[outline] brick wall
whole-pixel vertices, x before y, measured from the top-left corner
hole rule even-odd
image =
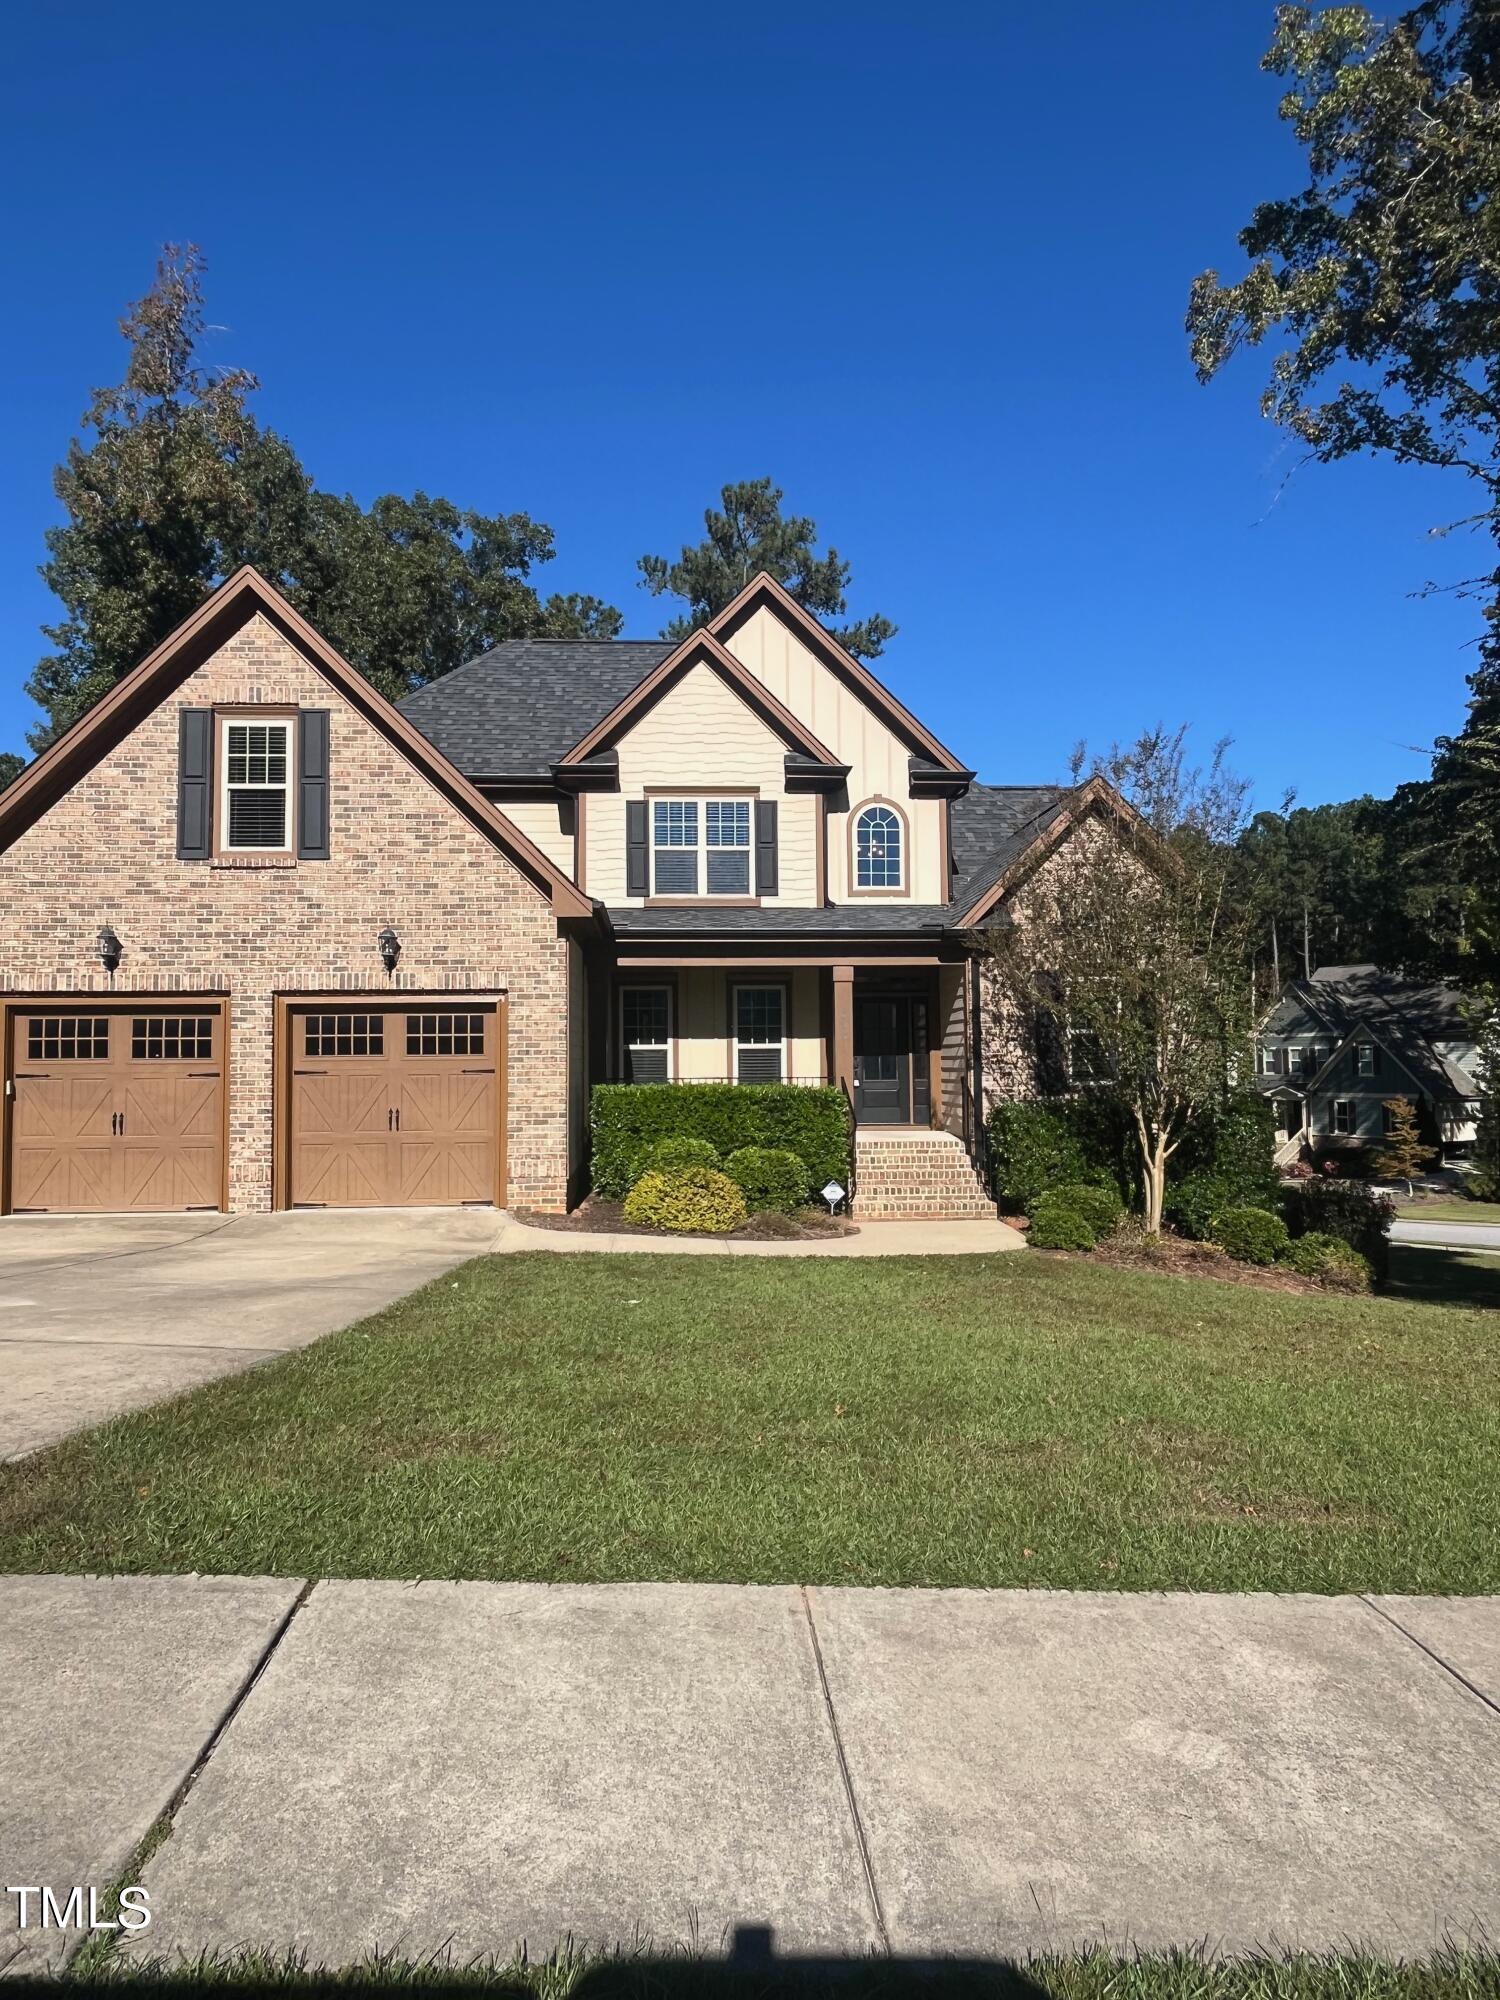
[[[380,994],[447,990],[509,996],[508,1198],[516,1204],[554,1210],[566,1204],[567,1166],[568,951],[546,898],[349,705],[267,621],[256,615],[0,857],[0,992],[155,993],[225,991],[231,996],[230,1206],[237,1211],[270,1207],[272,1147],[272,996],[278,992],[369,989]],[[178,711],[234,702],[327,708],[331,724],[330,861],[190,863],[176,859]],[[106,922],[118,933],[125,953],[112,981],[93,954],[95,933]],[[389,922],[403,942],[398,973],[388,979],[376,949],[376,934]]]

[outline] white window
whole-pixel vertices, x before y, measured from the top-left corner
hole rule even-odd
[[[1273,1046],[1262,1046],[1260,1053],[1261,1073],[1266,1074],[1278,1074],[1280,1070],[1280,1060],[1279,1051]]]
[[[621,1078],[630,1083],[663,1083],[672,1081],[672,989],[668,986],[628,986],[621,989]]]
[[[220,798],[219,845],[223,851],[289,852],[291,845],[292,823],[289,777],[289,765],[292,725],[290,719],[223,718],[220,727]]]
[[[1372,1043],[1363,1042],[1358,1045],[1357,1054],[1357,1072],[1360,1077],[1370,1077],[1376,1074],[1377,1065],[1375,1048]]]
[[[1286,1072],[1289,1076],[1302,1074],[1307,1052],[1299,1046],[1289,1046],[1286,1051]]]
[[[859,815],[856,825],[856,887],[863,889],[901,890],[904,885],[902,823],[897,813],[887,806],[876,805],[865,808]]]
[[[1070,1024],[1067,1030],[1067,1053],[1069,1081],[1075,1086],[1109,1081],[1109,1068],[1098,1033],[1094,1029],[1076,1027]]]
[[[653,893],[659,896],[747,896],[750,890],[751,805],[750,799],[658,799],[652,803]]]
[[[1332,1104],[1332,1130],[1334,1134],[1347,1135],[1353,1131],[1353,1106],[1351,1101],[1346,1099],[1333,1099]]]
[[[769,1083],[782,1081],[786,1075],[785,1046],[786,1025],[785,1020],[786,988],[779,986],[736,986],[734,990],[735,1076],[739,1083]]]

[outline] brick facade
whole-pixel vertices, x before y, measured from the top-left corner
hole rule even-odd
[[[508,997],[508,1198],[513,1204],[555,1210],[565,1206],[568,1171],[568,953],[547,898],[319,673],[298,649],[257,613],[0,856],[0,993],[152,994],[225,992],[230,1007],[230,1208],[263,1211],[272,1202],[272,1000],[277,993],[367,991],[380,995],[449,991]],[[232,862],[182,862],[176,856],[178,710],[245,703],[328,709],[331,729],[330,860],[239,859]],[[93,939],[104,922],[118,933],[125,955],[113,979],[97,963]],[[402,941],[398,971],[387,977],[375,941],[388,922]]]

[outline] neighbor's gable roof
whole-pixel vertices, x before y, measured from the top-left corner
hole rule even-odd
[[[260,614],[330,682],[368,724],[425,776],[446,800],[509,857],[551,902],[558,917],[591,917],[594,904],[520,829],[488,801],[444,754],[329,645],[271,584],[247,565],[230,577],[80,720],[64,733],[0,797],[0,851],[4,850],[254,616]]]

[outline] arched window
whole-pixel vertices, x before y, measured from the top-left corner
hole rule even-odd
[[[883,889],[897,891],[903,887],[902,823],[896,812],[884,805],[872,805],[860,812],[856,825],[856,886],[861,889]]]

